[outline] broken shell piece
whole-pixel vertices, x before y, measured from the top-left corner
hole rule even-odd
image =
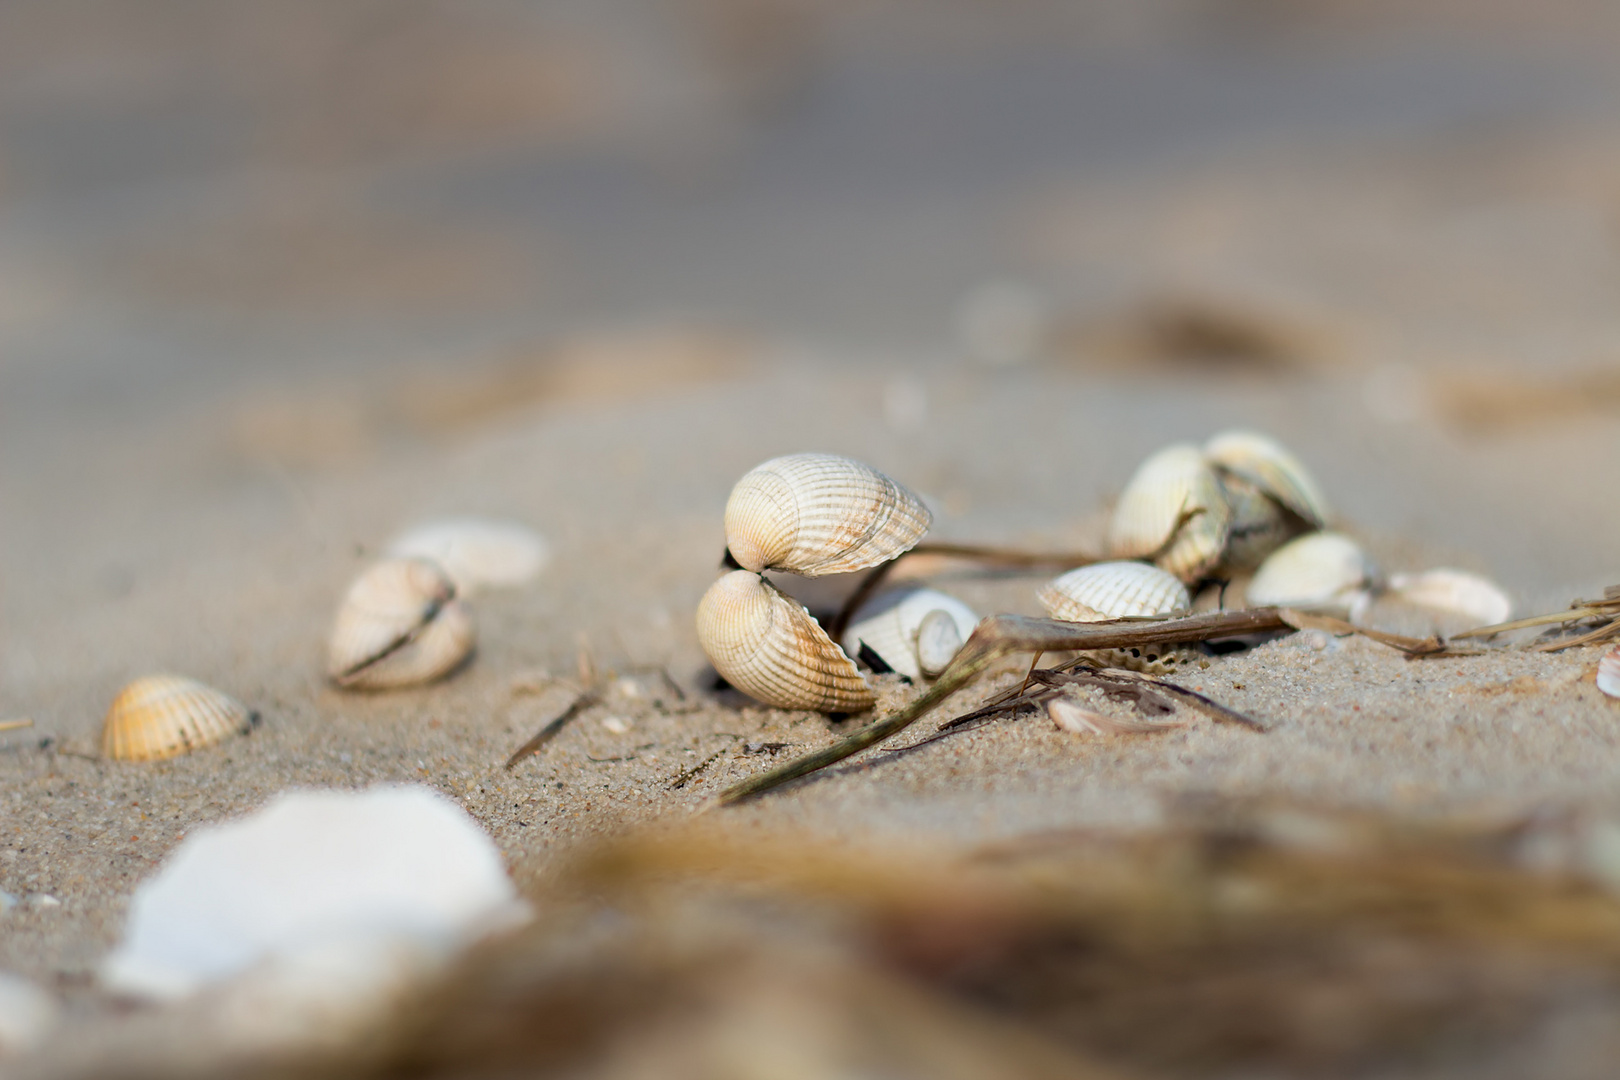
[[[932,524],[932,515],[919,498],[890,478],[858,461],[830,454],[802,453],[772,459],[750,471],[733,488],[725,510],[725,529],[728,548],[738,565],[751,571],[780,570],[811,576],[850,572],[884,563],[914,546]]]
[[[433,563],[420,559],[390,559],[372,566],[351,585],[339,609],[331,635],[328,656],[328,675],[340,686],[353,689],[378,690],[428,683],[451,672],[471,653],[475,636],[469,612],[457,599],[453,581]]]
[[[113,760],[146,761],[165,759],[218,743],[228,735],[249,730],[255,718],[248,708],[229,696],[192,679],[175,675],[154,675],[135,680],[122,689],[112,703],[104,721],[101,736],[102,756]]]
[[[1175,576],[1150,564],[1130,561],[1116,561],[1085,566],[1068,572],[1043,586],[1037,594],[1041,605],[1055,618],[1077,622],[1091,622],[1124,617],[1162,615],[1189,608],[1189,592]]]
[[[1065,697],[1055,697],[1048,700],[1045,707],[1048,716],[1060,730],[1080,734],[1099,734],[1103,735],[1159,732],[1184,725],[1178,721],[1157,721],[1135,720],[1113,717],[1085,708]]]
[[[1394,574],[1390,580],[1390,592],[1404,601],[1426,607],[1454,613],[1476,620],[1476,625],[1485,626],[1508,622],[1512,616],[1512,601],[1501,588],[1486,578],[1463,571],[1447,568],[1439,568],[1417,573]]]
[[[533,580],[543,568],[549,556],[544,540],[532,530],[517,523],[475,518],[452,518],[422,523],[409,529],[389,543],[386,554],[395,558],[423,558],[438,565],[454,582],[458,595],[467,596],[480,589],[519,586]]]
[[[1198,448],[1189,444],[1174,444],[1150,456],[1134,473],[1120,497],[1109,526],[1109,551],[1118,558],[1147,558],[1185,582],[1197,581],[1219,562],[1226,544],[1231,522],[1231,511],[1215,471],[1205,460]]]
[[[861,712],[875,705],[875,695],[848,656],[829,637],[807,610],[756,574],[739,569],[720,578],[706,591],[697,608],[696,625],[699,641],[718,673],[737,689],[771,706],[832,712]]]
[[[1603,693],[1611,697],[1620,698],[1620,646],[1616,646],[1605,653],[1599,662],[1596,674],[1596,684]]]
[[[1358,617],[1380,585],[1377,567],[1357,544],[1347,536],[1332,532],[1315,532],[1295,539],[1277,550],[1259,567],[1247,589],[1246,598],[1249,605],[1288,607]]]
[[[902,587],[882,592],[868,601],[855,613],[843,638],[843,648],[848,655],[858,655],[864,645],[895,672],[913,680],[937,675],[949,663],[978,622],[978,615],[959,599],[933,589],[918,587]]]
[[[1204,445],[1204,457],[1220,470],[1243,480],[1315,529],[1321,529],[1329,515],[1327,503],[1319,488],[1302,463],[1280,444],[1269,437],[1253,431],[1235,430],[1217,434]]]

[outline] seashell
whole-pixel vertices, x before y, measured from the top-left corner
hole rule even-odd
[[[1329,515],[1327,504],[1317,484],[1297,458],[1270,437],[1252,431],[1235,430],[1217,434],[1204,445],[1205,459],[1223,472],[1240,479],[1270,498],[1314,529],[1323,528]]]
[[[1596,684],[1603,693],[1611,697],[1620,698],[1620,646],[1616,646],[1606,652],[1599,662],[1596,673]]]
[[[1085,708],[1073,700],[1060,696],[1049,699],[1045,706],[1046,713],[1058,729],[1069,733],[1110,735],[1159,732],[1183,726],[1185,722],[1178,720],[1136,720],[1113,717]]]
[[[1117,504],[1109,527],[1109,548],[1119,558],[1148,558],[1186,583],[1198,580],[1219,562],[1230,530],[1231,512],[1215,470],[1205,462],[1200,450],[1189,444],[1174,444],[1148,457],[1131,477]]]
[[[427,683],[452,672],[471,652],[475,636],[469,612],[457,599],[453,581],[433,563],[420,559],[389,559],[371,566],[350,587],[335,618],[328,651],[328,675],[340,686],[353,689],[378,690]]]
[[[932,515],[919,498],[882,473],[850,458],[818,453],[802,453],[772,459],[750,471],[734,486],[725,509],[725,528],[728,548],[739,566],[751,571],[780,570],[811,576],[851,572],[886,562],[914,546],[932,524]]]
[[[395,558],[421,558],[435,563],[452,579],[459,596],[467,596],[481,589],[520,586],[534,579],[550,557],[544,540],[532,530],[520,524],[479,518],[451,518],[422,523],[404,531],[387,546],[386,555]]]
[[[721,577],[706,591],[697,608],[696,623],[699,641],[719,674],[736,688],[771,706],[837,712],[861,712],[875,705],[875,695],[848,656],[828,636],[808,611],[755,573],[739,570]]]
[[[1463,571],[1447,568],[1439,568],[1417,573],[1394,574],[1390,580],[1390,591],[1401,599],[1411,603],[1469,617],[1482,626],[1507,622],[1512,616],[1512,601],[1500,587],[1483,577]]]
[[[863,645],[872,651],[893,671],[914,680],[937,675],[948,664],[978,623],[978,615],[958,599],[933,589],[909,586],[888,590],[872,598],[855,613],[843,637],[843,647],[848,655],[858,655]]]
[[[1123,617],[1161,615],[1188,608],[1191,603],[1187,589],[1175,576],[1150,564],[1138,562],[1118,561],[1090,565],[1070,571],[1043,586],[1038,593],[1039,602],[1055,618],[1078,622],[1091,622]]]
[[[1246,598],[1249,605],[1290,607],[1356,616],[1364,608],[1379,585],[1379,575],[1376,566],[1355,542],[1342,534],[1331,532],[1313,532],[1285,544],[1263,562],[1247,587]]]
[[[156,675],[140,678],[125,686],[114,699],[104,720],[100,747],[104,757],[115,760],[148,761],[170,758],[220,742],[228,735],[248,731],[256,718],[246,706],[227,695],[190,678],[174,675]]]

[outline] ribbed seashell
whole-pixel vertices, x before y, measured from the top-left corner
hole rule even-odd
[[[1235,430],[1217,434],[1204,445],[1205,459],[1224,472],[1242,479],[1303,520],[1310,528],[1319,529],[1326,523],[1329,512],[1326,501],[1318,486],[1300,461],[1276,441],[1260,433],[1243,430]]]
[[[1124,617],[1162,615],[1191,607],[1188,591],[1178,578],[1150,564],[1126,560],[1089,565],[1070,571],[1041,587],[1037,595],[1041,604],[1054,618],[1077,622],[1091,622]]]
[[[544,540],[532,530],[520,524],[479,518],[450,518],[418,524],[396,537],[386,548],[386,556],[397,558],[424,558],[438,565],[454,582],[458,595],[467,596],[481,589],[519,586],[535,578],[547,562],[548,552]]]
[[[901,587],[878,594],[857,610],[843,637],[843,648],[848,655],[858,655],[863,645],[877,655],[892,670],[913,680],[937,675],[947,665],[978,623],[977,613],[956,598],[928,587]]]
[[[752,571],[779,570],[813,576],[850,572],[884,563],[914,546],[932,524],[932,515],[920,499],[892,479],[862,463],[832,454],[802,453],[772,459],[750,471],[733,488],[724,513],[727,546],[739,566]]]
[[[1596,673],[1596,682],[1599,689],[1605,694],[1611,697],[1620,698],[1620,646],[1616,646],[1605,653],[1599,662]]]
[[[1257,570],[1246,591],[1247,602],[1254,606],[1278,606],[1354,615],[1361,611],[1379,585],[1379,573],[1374,563],[1352,539],[1335,532],[1314,532],[1298,538],[1278,549]]]
[[[125,686],[114,699],[104,720],[101,736],[101,752],[105,758],[128,761],[149,761],[169,758],[218,743],[228,735],[249,730],[254,718],[249,708],[227,695],[190,678],[174,675],[156,675],[140,678]]]
[[[1109,528],[1110,553],[1119,558],[1148,558],[1186,583],[1196,581],[1219,562],[1227,541],[1232,515],[1215,470],[1204,459],[1198,448],[1189,444],[1173,444],[1148,457],[1131,477],[1117,504]]]
[[[875,695],[849,657],[829,637],[807,610],[753,572],[738,570],[721,577],[706,591],[697,608],[696,625],[699,641],[718,673],[737,689],[771,706],[831,712],[860,712],[875,705]]]
[[[419,559],[388,559],[371,566],[351,585],[337,613],[329,643],[328,674],[340,687],[371,690],[395,688],[430,682],[453,671],[471,652],[476,634],[466,607],[455,599],[456,589],[448,575],[430,561]]]
[[[1467,617],[1482,626],[1505,622],[1512,618],[1512,601],[1502,589],[1493,582],[1478,575],[1450,568],[1439,568],[1416,573],[1393,574],[1389,583],[1391,593],[1403,601]]]

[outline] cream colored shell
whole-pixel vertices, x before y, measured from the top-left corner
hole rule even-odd
[[[1191,602],[1187,589],[1175,576],[1150,564],[1138,562],[1116,561],[1085,566],[1068,572],[1041,587],[1037,595],[1041,604],[1054,618],[1078,622],[1091,622],[1124,617],[1162,615],[1189,608]]]
[[[1426,571],[1393,575],[1390,580],[1390,592],[1398,598],[1421,606],[1457,614],[1471,619],[1481,626],[1505,622],[1512,618],[1513,602],[1498,585],[1478,575],[1450,568],[1437,568]]]
[[[856,612],[843,637],[843,648],[848,655],[858,655],[863,644],[879,656],[893,671],[912,679],[935,676],[947,665],[978,623],[978,615],[962,601],[938,590],[914,586],[905,586],[885,591],[870,599]]]
[[[512,522],[466,517],[441,519],[417,524],[395,538],[385,550],[390,558],[425,558],[440,567],[454,582],[458,595],[464,597],[482,589],[520,586],[536,578],[549,558],[545,541],[529,527]]]
[[[1319,487],[1300,461],[1279,443],[1267,436],[1247,430],[1234,430],[1217,434],[1204,445],[1205,459],[1219,469],[1245,481],[1300,518],[1312,528],[1321,529],[1329,515],[1327,503]]]
[[[1599,662],[1596,673],[1596,684],[1603,693],[1611,697],[1620,698],[1620,646],[1616,646],[1606,652]]]
[[[1122,493],[1108,528],[1110,552],[1119,559],[1148,558],[1186,583],[1198,580],[1219,563],[1230,529],[1231,511],[1214,469],[1206,463],[1200,450],[1190,444],[1174,444],[1150,456],[1135,472]]]
[[[453,581],[436,565],[423,559],[388,559],[368,568],[351,586],[338,610],[328,646],[328,674],[340,687],[380,691],[430,682],[452,672],[472,651],[475,635],[469,612],[457,599]]]
[[[155,675],[137,679],[123,688],[113,701],[104,720],[101,736],[101,752],[105,758],[128,761],[146,761],[170,758],[217,743],[230,734],[242,732],[252,726],[253,714],[241,703],[227,695],[190,678],[174,675]]]
[[[848,458],[822,453],[802,453],[772,459],[750,471],[733,488],[725,510],[725,527],[728,549],[741,568],[756,571],[772,569],[813,576],[850,572],[884,563],[914,546],[932,524],[932,515],[916,496],[877,470]]]
[[[832,712],[860,712],[875,705],[875,695],[848,656],[829,637],[804,608],[754,573],[739,569],[720,578],[706,591],[697,608],[696,625],[699,641],[718,673],[737,689],[771,706]]]
[[[1379,584],[1378,570],[1372,561],[1353,540],[1339,533],[1315,532],[1295,539],[1277,550],[1259,568],[1247,588],[1246,597],[1250,605],[1290,607],[1342,614],[1356,614],[1364,607]]]

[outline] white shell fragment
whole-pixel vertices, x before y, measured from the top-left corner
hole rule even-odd
[[[1246,597],[1249,605],[1289,607],[1354,617],[1362,611],[1379,585],[1379,573],[1374,563],[1352,539],[1339,533],[1315,532],[1295,539],[1277,550],[1259,567],[1248,587]]]
[[[1596,674],[1596,684],[1603,693],[1614,698],[1620,698],[1620,646],[1616,646],[1606,652],[1599,662]]]
[[[735,688],[767,704],[783,708],[838,712],[861,712],[875,705],[875,695],[849,657],[834,643],[807,610],[754,573],[742,569],[722,576],[700,599],[695,622],[700,643],[718,673]]]
[[[457,599],[453,581],[433,563],[420,559],[389,559],[371,566],[350,587],[337,613],[328,649],[328,674],[339,687],[378,690],[428,683],[451,672],[471,653],[475,636],[469,612]]]
[[[1187,588],[1174,576],[1150,564],[1126,561],[1116,561],[1085,566],[1068,572],[1043,586],[1037,594],[1041,604],[1054,618],[1077,622],[1092,622],[1124,617],[1162,615],[1189,608],[1191,603]]]
[[[1471,619],[1481,626],[1492,625],[1509,621],[1512,617],[1512,601],[1500,587],[1486,578],[1460,570],[1439,568],[1417,573],[1394,574],[1390,580],[1390,592],[1400,599],[1421,606],[1457,614]]]
[[[451,518],[422,523],[403,532],[388,545],[385,553],[392,558],[421,558],[435,563],[453,580],[459,596],[468,596],[482,589],[521,586],[536,578],[547,562],[549,554],[544,540],[530,528],[517,523],[477,518]]]
[[[1177,720],[1146,721],[1113,717],[1088,709],[1065,697],[1055,697],[1048,700],[1045,707],[1048,716],[1059,730],[1079,734],[1098,734],[1102,735],[1158,732],[1185,725]]]
[[[904,586],[883,592],[870,599],[856,612],[844,634],[843,647],[847,655],[858,655],[863,644],[878,656],[893,671],[913,680],[933,677],[945,668],[977,625],[978,615],[959,599],[928,587]]]
[[[103,980],[113,991],[143,997],[173,999],[267,966],[304,974],[308,982],[278,980],[279,989],[291,995],[325,996],[334,980],[358,993],[385,989],[369,983],[390,969],[355,968],[401,949],[429,955],[444,955],[486,930],[511,923],[524,912],[493,841],[471,817],[439,793],[422,786],[384,785],[365,791],[298,791],[281,794],[260,810],[236,821],[195,829],[134,894],[122,942],[101,968]]]
[[[750,471],[734,487],[724,512],[727,547],[741,568],[756,571],[771,569],[815,576],[856,571],[888,561],[914,546],[932,524],[932,515],[918,497],[879,471],[852,459],[822,453],[802,453],[772,459]]]
[[[1173,444],[1148,457],[1131,477],[1115,508],[1109,527],[1109,549],[1116,558],[1148,558],[1185,582],[1195,582],[1219,562],[1226,544],[1231,522],[1231,511],[1215,470],[1205,461],[1201,450],[1190,444]]]
[[[248,730],[255,719],[248,708],[228,695],[189,678],[168,674],[143,677],[125,686],[113,700],[104,720],[100,740],[102,756],[112,760],[147,761],[166,759],[216,744],[228,736]]]
[[[0,972],[0,1058],[28,1050],[40,1044],[59,1021],[61,1010],[54,996],[34,983],[20,977]]]

